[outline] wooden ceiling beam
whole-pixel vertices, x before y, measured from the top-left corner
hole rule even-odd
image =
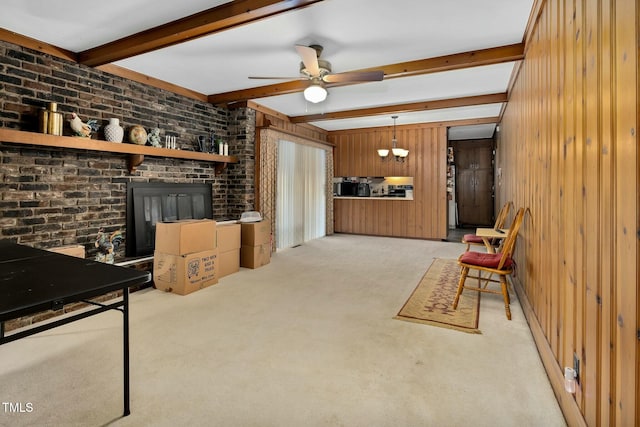
[[[381,67],[385,74],[385,79],[404,77],[447,71],[462,69],[473,67],[496,64],[520,60],[524,58],[524,43],[515,44],[461,53],[394,64]],[[376,69],[381,69],[379,66],[357,71],[370,71]]]
[[[428,125],[436,125],[441,127],[464,126],[472,125],[491,124],[497,124],[500,120],[500,116],[494,116],[492,117],[477,118],[467,119],[463,119],[446,121],[425,123]]]
[[[203,102],[207,102],[207,95],[155,78],[112,64],[107,64],[96,67],[96,69],[133,81],[164,90]]]
[[[79,53],[78,60],[82,64],[93,67],[113,62],[194,39],[217,32],[229,29],[288,11],[303,8],[324,0],[235,0],[207,10],[128,36]]]
[[[430,122],[425,122],[410,124],[398,125],[396,129],[425,129],[437,127],[468,126],[467,125],[498,124],[500,118],[497,116],[492,116],[490,117],[475,118],[467,119],[449,120]],[[329,137],[337,134],[360,134],[367,131],[383,129],[393,129],[393,125],[384,125],[386,126],[381,126],[365,128],[348,129],[340,130],[333,130],[328,132]]]
[[[484,95],[473,96],[412,103],[389,105],[385,106],[333,112],[318,114],[295,116],[290,116],[289,121],[293,123],[302,123],[329,120],[344,119],[369,116],[398,113],[403,113],[441,109],[457,107],[507,102],[507,92],[503,93],[496,93]]]
[[[1,28],[0,29],[0,40],[6,41],[10,43],[34,50],[60,58],[76,62],[77,60],[77,55],[73,52],[23,35]]]
[[[296,80],[276,84],[222,93],[210,95],[208,97],[208,101],[213,104],[220,105],[226,105],[238,102],[244,102],[253,99],[281,95],[291,93],[301,92],[308,86],[308,82],[304,80]]]
[[[524,43],[510,45],[443,56],[356,70],[354,72],[363,72],[375,70],[381,70],[385,73],[384,80],[426,74],[508,62],[524,59]],[[308,82],[304,80],[297,80],[223,93],[209,95],[209,102],[216,104],[223,104],[291,93],[301,92],[308,86]],[[325,85],[329,87],[334,87],[339,85]],[[340,86],[348,85],[342,82]]]

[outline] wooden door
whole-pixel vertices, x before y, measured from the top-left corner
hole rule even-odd
[[[475,171],[471,169],[456,169],[456,197],[458,209],[458,224],[472,224],[474,220],[473,216],[475,211],[475,196],[474,192],[475,188]]]
[[[490,226],[494,223],[493,180],[493,140],[480,140],[478,141],[457,141],[453,142],[456,168],[456,195],[458,207],[458,223],[462,226]]]

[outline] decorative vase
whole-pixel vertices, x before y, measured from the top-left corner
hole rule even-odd
[[[42,109],[39,116],[40,122],[40,130],[42,133],[56,135],[62,135],[63,127],[63,116],[61,112],[57,112],[57,103],[51,102],[49,105],[48,109]]]
[[[106,141],[113,142],[122,142],[124,134],[124,130],[119,124],[119,119],[115,118],[110,118],[108,123],[104,128],[104,132]]]
[[[136,125],[131,128],[129,132],[129,142],[139,145],[145,145],[147,141],[147,133],[144,127],[140,126],[141,125]]]

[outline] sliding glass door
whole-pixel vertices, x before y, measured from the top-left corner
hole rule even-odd
[[[276,208],[276,248],[280,249],[299,245],[306,241],[324,236],[326,231],[326,150],[282,140],[278,144],[277,177]]]

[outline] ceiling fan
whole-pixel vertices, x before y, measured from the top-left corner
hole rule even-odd
[[[313,103],[318,103],[326,100],[327,92],[325,88],[325,83],[338,83],[359,82],[382,81],[384,77],[384,72],[380,70],[357,72],[332,73],[331,63],[319,58],[324,48],[319,45],[304,46],[300,45],[295,45],[296,49],[302,60],[300,64],[300,72],[301,76],[295,77],[248,77],[251,79],[285,79],[289,80],[298,79],[305,79],[311,82],[304,92],[305,99]]]

